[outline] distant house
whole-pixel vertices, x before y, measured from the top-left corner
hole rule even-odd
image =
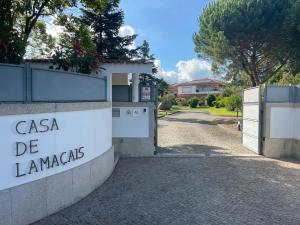
[[[179,83],[171,85],[169,89],[174,90],[176,91],[172,93],[174,93],[179,97],[186,98],[194,96],[200,97],[204,97],[209,95],[211,94],[215,95],[219,95],[223,90],[225,86],[223,83],[217,80],[212,79],[208,78],[202,78],[202,79],[190,81],[190,82]]]

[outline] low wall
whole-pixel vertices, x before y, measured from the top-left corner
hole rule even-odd
[[[111,174],[114,168],[114,150],[112,146],[111,103],[106,102],[102,103],[92,103],[38,104],[0,104],[0,127],[2,150],[0,161],[0,225],[28,224],[54,213],[82,199],[102,184]]]
[[[263,153],[266,157],[277,158],[289,158],[300,159],[300,103],[295,103],[290,102],[290,103],[265,103],[264,126],[264,134]]]
[[[155,128],[156,124],[155,119],[155,112],[156,108],[153,103],[142,103],[120,102],[113,102],[113,114],[116,113],[113,117],[113,143],[117,152],[119,153],[121,157],[140,157],[153,156],[155,151]],[[139,112],[135,115],[134,110],[136,110]]]

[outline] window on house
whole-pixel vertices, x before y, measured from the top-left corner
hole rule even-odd
[[[182,93],[192,93],[192,87],[183,87],[182,89]]]
[[[196,92],[199,93],[197,92],[202,92],[203,91],[203,87],[197,87]]]

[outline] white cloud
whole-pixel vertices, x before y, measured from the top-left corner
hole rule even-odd
[[[133,27],[129,26],[122,26],[121,28],[120,26],[119,32],[119,36],[123,37],[128,36],[130,36],[136,34],[136,33]],[[135,41],[130,45],[129,44],[128,49],[134,49],[136,48],[136,44]]]
[[[173,83],[189,81],[202,78],[204,77],[208,77],[212,76],[211,68],[211,64],[207,61],[198,59],[190,59],[192,60],[183,61],[185,60],[180,60],[176,65],[177,71],[166,71],[162,68],[161,67],[160,60],[156,60],[155,63],[158,69],[158,76],[165,79],[168,82],[172,84]]]
[[[119,35],[122,37],[130,35],[134,35],[135,33],[134,27],[133,29],[131,26],[122,26],[121,28],[120,26]]]
[[[162,78],[167,81],[167,82],[173,84],[171,83],[176,83],[178,78],[178,76],[177,72],[173,71],[166,71],[162,68],[161,67],[161,62],[160,60],[156,60],[155,59],[154,64],[157,68],[158,70],[158,74],[157,72],[158,77]]]
[[[50,16],[49,17],[45,19],[46,24],[47,28],[46,32],[50,35],[56,38],[58,38],[61,33],[63,33],[63,26],[59,26],[54,24],[55,18],[56,17]],[[133,27],[129,26],[122,26],[119,31],[119,35],[122,37],[130,35],[132,35],[136,34],[136,33]],[[134,42],[127,48],[132,49],[136,48],[136,43]]]

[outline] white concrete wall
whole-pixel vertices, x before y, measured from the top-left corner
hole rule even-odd
[[[244,91],[244,99],[243,99],[245,103],[255,103],[261,101],[259,100],[260,96],[260,88],[256,87],[258,88],[252,88]]]
[[[149,137],[149,108],[147,107],[114,107],[113,110],[120,110],[120,117],[113,117],[113,124],[112,128],[113,132],[113,137],[116,138],[145,138]]]
[[[119,153],[121,157],[149,157],[153,156],[156,149],[155,147],[156,133],[156,108],[155,104],[149,102],[145,103],[141,103],[113,102],[113,109],[122,109],[124,118],[113,117],[113,142],[115,149],[115,151]],[[148,111],[137,117],[135,116],[127,115],[126,108],[131,110],[137,108],[142,110],[146,109]],[[114,110],[113,112],[114,116],[116,116]],[[121,117],[121,111],[120,114]]]
[[[30,224],[73,204],[85,197],[98,187],[111,175],[116,163],[114,157],[114,149],[112,146],[112,125],[111,104],[106,102],[94,103],[55,103],[33,104],[6,104],[1,106],[0,111],[0,138],[1,142],[0,175],[0,225],[19,225]],[[16,171],[15,164],[22,163],[22,169],[26,170],[30,168],[29,161],[49,156],[52,160],[54,154],[59,155],[64,152],[79,148],[83,146],[84,157],[74,161],[72,160],[66,164],[36,172],[20,177],[15,176]],[[58,129],[52,129],[54,131],[25,134],[18,134],[15,129],[18,122],[45,119],[50,119],[54,117],[57,121]],[[28,143],[28,141],[38,139],[37,146],[33,148],[34,154],[27,153],[17,158],[15,144],[19,141]],[[31,128],[28,124],[23,123],[19,128],[19,133]],[[45,127],[41,127],[38,123],[37,128],[43,131]],[[66,154],[61,158],[66,161]],[[61,162],[59,157],[58,161]]]
[[[112,140],[111,108],[106,109],[102,109],[85,111],[63,112],[29,115],[0,116],[1,149],[3,149],[0,160],[0,171],[4,171],[0,175],[0,190],[27,183],[77,167],[97,157],[112,147]],[[50,159],[55,155],[59,155],[64,152],[68,152],[63,155],[63,162],[67,161],[71,150],[77,149],[83,147],[82,151],[85,155],[82,159],[74,161],[42,171],[34,169],[32,174],[27,174],[30,161],[34,159],[36,163],[41,158],[45,158],[50,155]],[[29,131],[31,122],[33,119],[37,125],[43,119],[53,120],[55,117],[59,130],[55,130],[42,133],[34,133],[21,135],[16,132],[16,124],[20,121],[27,121],[20,124],[19,129],[23,132]],[[32,143],[38,146],[33,149],[38,153],[30,154],[28,149],[24,155],[17,157],[16,152],[17,142],[22,142],[28,144],[30,140],[39,140]],[[21,177],[16,177],[16,163],[19,163],[20,174],[27,173]],[[19,144],[19,152],[22,153],[24,148],[24,144]],[[45,128],[38,125],[37,126],[38,130],[44,130]],[[51,122],[45,122],[47,125]]]
[[[275,107],[272,107],[271,110],[270,132],[270,138],[279,139],[295,139],[300,140],[300,108]]]
[[[295,115],[294,130],[294,139],[300,140],[300,108],[295,108]]]

